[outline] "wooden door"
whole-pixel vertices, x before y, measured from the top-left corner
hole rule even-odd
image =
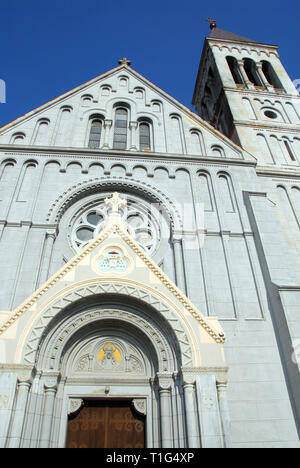
[[[145,418],[137,414],[131,406],[131,401],[98,401],[86,400],[83,407],[79,413],[69,418],[66,448],[143,448],[145,441]]]

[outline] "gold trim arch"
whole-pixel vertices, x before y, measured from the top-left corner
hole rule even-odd
[[[122,297],[140,304],[141,308],[145,307],[156,311],[156,316],[160,322],[168,325],[176,337],[180,351],[183,367],[193,367],[201,365],[201,357],[197,350],[199,346],[196,336],[183,310],[179,309],[168,297],[164,297],[161,293],[145,285],[123,279],[109,278],[99,280],[99,278],[92,281],[80,283],[72,287],[63,290],[38,310],[20,337],[15,356],[15,362],[34,366],[38,352],[49,331],[56,321],[56,328],[61,327],[59,318],[65,310],[77,305],[84,299],[95,298],[101,306],[101,300],[109,296],[116,299]],[[76,312],[72,317],[70,327],[74,329],[78,319]],[[140,315],[139,320],[147,321],[150,316],[144,318]]]

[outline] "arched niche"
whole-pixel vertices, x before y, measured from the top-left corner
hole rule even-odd
[[[103,285],[79,288],[54,301],[44,310],[26,335],[22,361],[26,365],[33,365],[38,373],[45,370],[59,372],[64,378],[74,374],[74,366],[78,359],[86,354],[86,345],[96,346],[99,353],[102,348],[97,347],[97,343],[107,342],[118,348],[117,343],[123,343],[123,353],[126,346],[136,350],[133,354],[140,355],[140,361],[143,365],[143,376],[154,377],[156,372],[175,372],[180,370],[181,366],[188,366],[193,364],[192,348],[190,334],[182,320],[164,301],[140,287],[127,286],[123,284]],[[90,375],[101,379],[104,375],[96,372],[95,362],[97,357],[94,349]]]

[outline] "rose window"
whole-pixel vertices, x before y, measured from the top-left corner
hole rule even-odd
[[[127,205],[120,209],[121,218],[126,222],[128,232],[143,249],[151,256],[156,249],[160,231],[159,225],[156,219],[154,207],[147,205],[143,202],[127,197]],[[102,230],[111,209],[107,207],[104,200],[107,197],[103,197],[98,203],[80,213],[75,220],[72,231],[71,238],[71,242],[73,247],[77,252],[83,248],[90,240],[98,236]]]

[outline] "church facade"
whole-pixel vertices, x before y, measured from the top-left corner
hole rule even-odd
[[[212,22],[210,36],[205,39],[193,99],[195,114],[133,69],[127,59],[120,60],[119,66],[55,99],[0,129],[0,447],[11,448],[101,447],[198,448],[299,447],[300,415],[300,317],[300,97],[281,63],[277,46],[262,44],[220,29]]]

